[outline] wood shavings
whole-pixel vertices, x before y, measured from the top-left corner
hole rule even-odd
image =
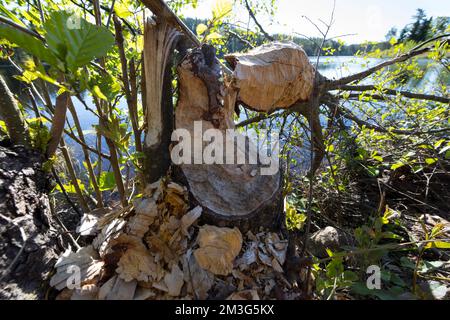
[[[158,268],[155,263],[154,260],[143,243],[141,239],[133,236],[122,234],[119,238],[115,239],[112,244],[112,249],[124,251],[118,263],[118,267],[116,271],[121,279],[128,281],[134,280],[143,281],[157,280],[160,276],[158,273]]]
[[[134,297],[137,285],[137,281],[133,280],[129,282],[127,282],[122,279],[118,277],[115,277],[114,280],[113,285],[110,291],[106,293],[105,300],[132,300]]]
[[[184,283],[184,274],[177,264],[175,264],[172,268],[171,272],[166,274],[164,278],[164,284],[165,282],[167,289],[168,287],[168,294],[171,296],[176,297],[180,295],[181,289]]]
[[[260,300],[258,293],[256,290],[244,290],[246,291],[242,291],[231,294],[227,299],[228,300]]]
[[[95,259],[99,257],[91,245],[86,247],[82,248],[75,253],[69,249],[60,256],[55,265],[56,269],[56,273],[50,280],[50,286],[54,286],[57,290],[61,290],[67,287],[67,285],[72,284],[77,285],[73,282],[80,282],[77,284],[85,284],[90,282],[99,274],[102,269],[104,262]]]
[[[197,261],[202,268],[218,275],[228,275],[231,271],[233,267],[233,261],[240,251],[242,246],[242,236],[239,229],[222,228],[206,225],[202,227],[201,226],[197,240],[199,244],[200,248],[194,251],[194,255]]]
[[[183,235],[188,236],[189,236],[188,229],[201,215],[202,211],[202,209],[199,205],[184,215],[181,220],[181,227]]]
[[[99,208],[94,210],[89,213],[83,215],[81,219],[80,223],[77,227],[76,232],[80,234],[82,236],[92,236],[97,234],[99,230],[98,227],[98,223],[99,219],[110,211],[110,209],[108,208]]]
[[[214,275],[210,272],[201,268],[198,263],[191,250],[188,250],[183,260],[184,279],[187,285],[187,292],[192,294],[195,298],[203,300],[208,297],[208,292],[211,288],[214,283]]]
[[[127,229],[127,234],[133,235],[137,237],[142,238],[147,231],[149,227],[154,221],[158,214],[157,206],[155,201],[148,199],[144,199],[140,200],[135,208],[136,214],[128,220]]]

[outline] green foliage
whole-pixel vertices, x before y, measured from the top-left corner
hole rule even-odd
[[[105,171],[101,172],[100,176],[98,180],[98,185],[100,190],[103,191],[112,191],[116,186],[115,177],[113,172],[103,172]]]
[[[49,140],[50,142],[51,136],[48,127],[44,125],[47,121],[46,119],[42,118],[31,118],[27,119],[32,145],[34,149],[38,150],[42,153],[45,153]]]
[[[296,208],[287,201],[285,203],[286,223],[288,230],[300,230],[302,229],[307,218],[307,216],[303,213],[298,213]]]
[[[94,58],[98,58],[106,55],[114,43],[114,38],[110,31],[105,28],[94,25],[79,17],[74,14],[64,11],[50,12],[49,17],[44,24],[45,36],[49,49],[63,62],[68,71],[74,72],[80,67],[84,66],[91,62]]]
[[[76,191],[75,185],[71,182],[68,183],[63,185],[64,190],[69,194],[74,194],[78,193]],[[81,191],[83,192],[85,191],[85,187],[83,183],[80,179],[77,179],[77,181]],[[58,184],[57,184],[54,189],[55,192],[55,190],[61,192],[62,192],[62,189],[60,185]]]
[[[8,25],[0,24],[0,37],[5,39],[16,46],[24,50],[28,53],[52,65],[58,65],[58,60],[54,53],[41,42],[34,37],[30,35],[16,29]]]

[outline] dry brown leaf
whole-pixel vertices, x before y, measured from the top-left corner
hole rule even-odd
[[[71,300],[96,300],[99,289],[95,284],[88,284],[90,285],[85,285],[80,288],[81,289],[76,289],[71,297]]]
[[[273,258],[271,262],[272,266],[274,270],[280,273],[283,273],[283,270],[276,258]]]
[[[269,256],[263,253],[262,250],[259,250],[258,253],[258,257],[262,263],[266,265],[271,267],[272,265],[272,261]]]
[[[138,286],[135,292],[134,299],[135,300],[146,300],[148,299],[156,296],[156,294],[154,291],[154,290],[147,288]]]
[[[257,250],[257,243],[252,241],[248,246],[248,247],[242,255],[242,256],[237,259],[235,263],[237,265],[238,265],[241,270],[245,270],[246,269],[257,260],[256,254]]]
[[[94,240],[92,244],[94,248],[98,250],[100,256],[103,258],[107,252],[110,247],[110,243],[114,238],[118,237],[122,230],[126,226],[126,222],[123,218],[119,218],[111,221],[104,227]]]
[[[242,236],[239,229],[222,228],[206,225],[201,227],[197,238],[200,248],[194,251],[194,255],[197,261],[202,268],[218,275],[228,275],[233,268],[233,261],[240,251],[242,246]]]
[[[98,300],[105,300],[108,295],[112,290],[117,279],[117,275],[115,275],[112,277],[101,286],[98,293]]]
[[[99,219],[109,212],[110,212],[111,208],[98,208],[88,213],[83,215],[81,219],[80,223],[77,227],[76,232],[80,234],[82,236],[91,236],[96,235],[99,231],[98,227],[98,223]]]

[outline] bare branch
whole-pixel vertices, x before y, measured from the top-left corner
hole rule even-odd
[[[380,92],[381,94],[392,95],[400,95],[412,99],[432,101],[443,103],[450,103],[450,98],[426,94],[414,93],[407,91],[402,90],[386,89],[383,88]],[[377,90],[377,88],[373,85],[354,86],[348,85],[342,85],[344,86],[339,86],[339,90],[348,91],[364,92]],[[378,100],[385,100],[383,96],[379,94],[372,94],[371,97]],[[359,96],[360,95],[350,94],[350,98],[351,97]]]
[[[327,80],[325,83],[325,87],[327,90],[338,89],[342,86],[348,84],[352,82],[361,80],[384,68],[394,64],[406,61],[414,57],[430,51],[433,48],[428,47],[419,50],[411,51],[407,53],[393,59],[386,61],[364,71],[336,80]]]
[[[245,4],[248,12],[250,16],[260,30],[268,40],[273,41],[275,40],[272,36],[267,33],[261,25],[256,18],[254,13],[251,8],[248,2],[248,0],[245,0]]]

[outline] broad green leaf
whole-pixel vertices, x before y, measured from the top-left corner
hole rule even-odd
[[[221,39],[223,36],[220,34],[216,32],[214,32],[210,34],[206,37],[206,40],[210,40]]]
[[[395,170],[404,166],[406,165],[402,162],[398,162],[396,163],[391,166],[391,170]]]
[[[383,162],[383,157],[379,156],[373,156],[372,158],[377,161],[379,162]]]
[[[196,31],[197,35],[201,35],[209,28],[204,24],[202,23],[198,25],[196,29]]]
[[[89,64],[93,59],[105,56],[114,44],[114,38],[111,32],[104,27],[96,26],[77,16],[73,15],[65,11],[52,12],[44,24],[45,36],[49,47],[61,60],[65,62],[67,68],[73,72],[78,68]]]
[[[233,4],[232,0],[216,0],[214,4],[213,5],[212,11],[214,19],[219,20],[223,19],[224,18],[230,14],[232,10]]]
[[[11,20],[17,24],[23,27],[25,27],[27,26],[10,11],[5,7],[1,4],[0,5],[0,14],[2,14],[6,16]]]
[[[107,97],[103,94],[99,87],[100,86],[94,85],[92,89],[93,94],[98,98],[103,100],[108,101]]]
[[[427,249],[431,248],[444,249],[450,249],[450,244],[449,242],[437,241],[432,241],[434,242],[426,243],[428,244],[424,247]]]
[[[431,165],[437,162],[438,159],[436,158],[428,158],[426,159],[425,160],[426,164]]]
[[[75,187],[72,183],[68,183],[70,184],[63,185],[64,188],[67,193],[71,193],[72,194],[76,193],[76,191]],[[77,179],[78,184],[82,192],[85,190],[85,187],[81,180]],[[57,184],[55,188],[55,190],[62,192],[62,191],[61,187]]]
[[[37,39],[32,36],[7,25],[1,24],[0,27],[0,39],[2,38],[7,40],[11,43],[16,45],[28,53],[36,57],[37,58],[46,62],[53,66],[58,66],[58,61],[55,55],[45,46],[43,42]]]
[[[100,179],[99,177],[98,184],[100,191],[107,191],[112,190],[115,188],[116,184],[114,174],[113,172],[101,172]]]
[[[118,17],[123,18],[127,18],[134,14],[129,10],[129,9],[127,5],[121,2],[116,2],[114,5],[114,11]]]

